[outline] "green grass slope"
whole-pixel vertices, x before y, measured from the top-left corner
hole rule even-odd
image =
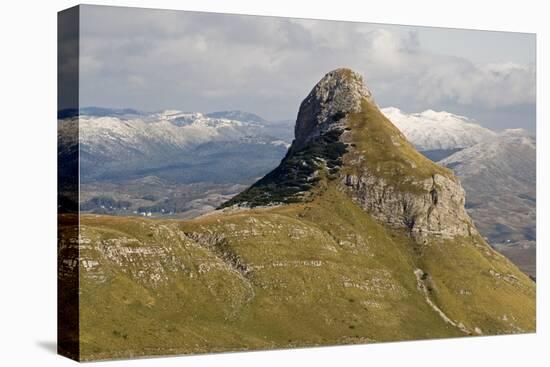
[[[356,173],[360,170],[367,168],[394,184],[397,188],[405,191],[414,189],[414,181],[427,179],[437,174],[456,180],[451,170],[436,164],[417,151],[393,123],[382,114],[378,107],[364,100],[361,105],[361,111],[348,116],[349,141],[355,148],[346,156],[347,163],[344,168],[345,173]]]
[[[461,336],[472,334],[496,334],[535,331],[535,284],[503,257],[497,254],[478,237],[435,241],[420,247],[404,233],[382,227],[329,181],[312,202],[269,208],[216,214],[185,222],[102,216],[82,216],[81,304],[81,356],[83,360],[162,354],[174,354],[390,341]]]

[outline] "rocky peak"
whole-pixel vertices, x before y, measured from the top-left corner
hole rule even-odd
[[[471,235],[475,229],[464,208],[464,191],[459,182],[450,170],[437,165],[418,152],[399,130],[382,114],[360,75],[348,69],[337,69],[325,75],[317,84],[301,104],[295,128],[295,140],[280,165],[248,189],[221,206],[252,206],[310,201],[322,194],[323,190],[313,188],[334,185],[341,191],[346,192],[353,201],[380,222],[391,227],[403,229],[422,242],[426,235],[448,237]]]
[[[295,127],[295,140],[293,144],[293,149],[297,150],[301,149],[313,139],[321,135],[330,129],[342,127],[343,118],[350,113],[360,111],[363,99],[374,103],[371,92],[365,85],[361,75],[347,68],[339,68],[328,73],[318,82],[301,104],[299,110]]]

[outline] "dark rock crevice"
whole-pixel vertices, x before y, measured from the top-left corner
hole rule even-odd
[[[188,232],[184,234],[201,246],[209,250],[230,267],[239,273],[244,277],[247,278],[250,272],[250,267],[229,245],[229,243],[223,235],[215,234],[207,234],[196,232]]]

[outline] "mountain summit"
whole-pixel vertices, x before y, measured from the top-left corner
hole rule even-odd
[[[332,181],[336,182],[339,190],[344,191],[361,207],[380,221],[393,227],[405,228],[415,237],[421,238],[427,233],[447,237],[470,234],[475,229],[464,209],[464,191],[452,172],[437,165],[416,151],[401,132],[382,114],[360,75],[349,69],[342,68],[330,72],[321,79],[301,104],[295,127],[295,138],[285,157],[279,166],[247,190],[225,203],[222,207],[234,205],[251,207],[283,203],[306,202],[323,192],[322,188]]]
[[[330,72],[321,79],[301,104],[300,107],[295,127],[295,140],[291,149],[297,150],[302,149],[308,143],[331,130],[336,129],[343,129],[346,116],[351,113],[356,113],[361,111],[361,105],[363,101],[373,104],[375,103],[371,93],[365,85],[362,76],[352,70],[344,68],[340,68]]]

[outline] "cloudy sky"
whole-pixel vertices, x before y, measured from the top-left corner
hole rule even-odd
[[[223,110],[242,110],[252,112],[271,120],[291,120],[296,118],[298,106],[319,79],[330,70],[340,67],[349,67],[361,73],[380,107],[395,106],[407,112],[420,112],[427,109],[443,110],[467,116],[490,128],[498,129],[521,127],[535,133],[535,77],[536,43],[534,34],[478,31],[327,21],[109,7],[83,6],[81,10],[80,75],[80,106],[125,107],[148,111],[167,109],[208,112]]]

